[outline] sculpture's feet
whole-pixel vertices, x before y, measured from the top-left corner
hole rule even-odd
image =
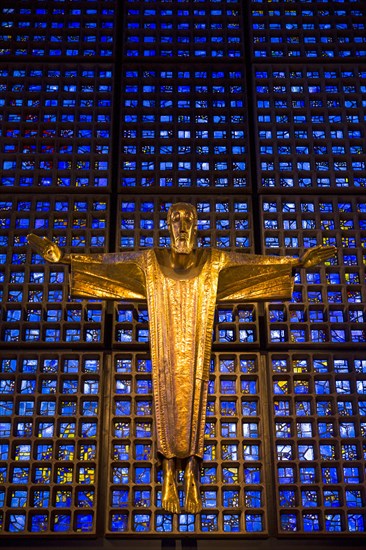
[[[196,514],[202,510],[202,502],[200,493],[199,489],[198,476],[199,472],[198,459],[194,456],[190,457],[185,469],[184,480],[185,478],[185,510],[187,513]]]
[[[173,459],[163,459],[163,473],[162,496],[162,507],[167,511],[173,513],[180,513],[181,509],[180,507],[178,494],[175,477],[175,465]]]

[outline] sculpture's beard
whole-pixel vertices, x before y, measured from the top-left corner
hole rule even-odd
[[[189,239],[181,238],[177,238],[172,246],[173,250],[177,253],[182,254],[188,254],[192,253],[193,245]]]

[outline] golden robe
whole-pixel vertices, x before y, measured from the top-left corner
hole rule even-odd
[[[127,299],[146,299],[148,304],[154,404],[158,452],[166,458],[184,458],[194,455],[202,457],[203,449],[206,407],[215,305],[217,301],[233,301],[282,300],[291,298],[293,284],[292,269],[297,261],[293,258],[230,253],[216,249],[198,249],[196,267],[179,275],[161,259],[169,253],[167,249],[151,249],[146,251],[109,254],[71,255],[71,293],[76,296],[92,298]]]

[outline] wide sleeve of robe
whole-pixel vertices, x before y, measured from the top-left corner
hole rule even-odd
[[[293,290],[293,268],[299,263],[296,258],[284,256],[282,257],[235,253],[224,253],[224,257],[223,266],[219,276],[217,296],[217,301],[256,301],[287,300],[291,298]]]
[[[125,253],[97,254],[73,254],[70,256],[71,262],[71,270],[70,283],[71,295],[76,297],[114,299],[146,299],[146,288],[144,272],[142,268],[144,255],[147,252],[123,252]]]

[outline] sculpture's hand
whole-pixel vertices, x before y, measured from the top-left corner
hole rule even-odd
[[[48,261],[55,263],[60,262],[63,257],[63,253],[61,249],[54,243],[45,237],[40,237],[32,233],[27,235],[27,239],[32,249],[41,256]]]
[[[337,252],[337,248],[333,246],[323,246],[319,245],[319,246],[307,250],[299,260],[298,267],[303,267],[308,268],[324,262],[325,261],[330,258],[336,256]]]

